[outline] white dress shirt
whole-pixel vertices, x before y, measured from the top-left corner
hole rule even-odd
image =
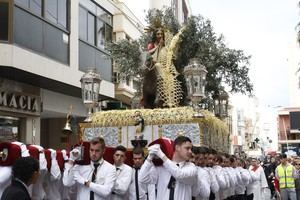
[[[239,171],[241,177],[242,183],[237,185],[235,189],[235,193],[239,195],[244,194],[245,194],[246,186],[248,185],[251,178],[250,174],[248,170],[241,167],[239,167],[235,168]]]
[[[221,170],[220,171],[222,172],[225,182],[225,188],[221,189],[220,187],[219,194],[219,199],[226,199],[228,196],[230,185],[230,180],[229,176],[230,176],[227,172],[225,168],[221,167],[220,168]],[[219,171],[215,172],[218,173],[219,173]]]
[[[228,187],[228,197],[234,196],[235,192],[235,188],[237,184],[237,179],[236,174],[233,168],[231,167],[227,167],[226,169],[229,175],[230,187],[229,189]]]
[[[129,199],[128,194],[129,187],[131,180],[132,172],[132,168],[129,166],[125,164],[120,165],[122,166],[115,166],[116,172],[116,180],[113,188],[112,197],[111,199],[114,200],[127,200]]]
[[[61,200],[62,198],[62,196],[60,192],[61,182],[61,172],[57,161],[56,158],[52,158],[51,161],[51,165],[50,172],[46,175],[45,180],[46,184],[45,182],[46,188],[45,186],[46,198],[48,200]],[[55,155],[56,157],[56,154]]]
[[[260,165],[255,171],[253,168],[253,166],[250,166],[249,170],[251,174],[253,182],[247,186],[247,193],[248,195],[253,193],[254,197],[253,200],[261,200],[263,197],[263,188],[267,188],[268,186],[266,179],[266,177],[263,169]]]
[[[140,182],[138,178],[139,194],[139,200],[155,200],[156,198],[155,185],[153,184],[145,184]],[[136,170],[138,170],[138,174],[140,173],[140,169],[132,168],[132,174],[131,181],[129,189],[129,200],[137,200],[136,195],[136,181],[135,176]]]
[[[11,175],[12,169],[12,167],[10,166],[0,166],[0,199],[1,197],[3,192],[6,188],[7,187],[10,185],[11,181],[12,173]]]
[[[215,172],[216,178],[218,182],[219,187],[220,191],[221,189],[225,189],[229,187],[225,178],[224,172],[222,167],[218,165],[215,165],[213,168]]]
[[[216,175],[214,169],[209,167],[205,167],[204,169],[209,173],[210,178],[211,182],[210,180],[211,186],[210,184],[211,192],[214,192],[212,193],[216,194],[218,193],[220,188],[218,184],[218,182],[216,178]]]
[[[208,172],[207,171],[201,167],[197,167],[197,184],[194,185],[192,189],[193,189],[193,196],[196,197],[197,200],[201,200],[208,199],[210,195],[211,190],[210,189],[210,184],[211,186],[210,180],[210,176]]]
[[[110,199],[112,190],[116,179],[116,171],[115,167],[106,161],[102,159],[99,162],[100,164],[97,171],[95,182],[91,182],[88,187],[84,185],[77,183],[77,200],[89,199],[90,195],[90,191],[94,191],[94,200],[106,200]],[[78,165],[76,164],[73,166],[68,163],[65,164],[65,169],[63,177],[63,184],[66,186],[72,186],[75,182],[74,177],[74,173],[77,173],[87,180],[91,181],[94,170],[94,165],[91,161],[91,165]]]
[[[43,186],[45,178],[48,172],[46,169],[44,170],[40,170],[40,176],[38,178],[36,183],[35,184],[31,184],[28,188],[29,192],[30,195],[32,200],[40,200],[45,198],[46,196],[46,194]]]
[[[196,184],[197,180],[197,169],[193,163],[189,162],[180,162],[178,167],[172,160],[167,159],[163,164],[163,166],[155,167],[151,161],[146,160],[141,169],[139,176],[139,181],[145,184],[157,184],[157,200],[165,200],[169,199],[170,190],[168,188],[168,184],[170,179],[172,175],[176,180],[175,188],[174,193],[174,200],[183,200],[187,199],[188,200],[192,198],[192,185]]]

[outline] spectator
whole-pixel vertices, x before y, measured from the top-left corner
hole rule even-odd
[[[16,161],[13,165],[12,171],[13,179],[11,185],[7,187],[4,191],[2,195],[1,200],[15,200],[19,199],[26,200],[31,200],[31,198],[28,191],[28,186],[32,185],[30,184],[35,184],[40,175],[39,170],[39,163],[37,160],[32,157],[23,157],[16,160]]]

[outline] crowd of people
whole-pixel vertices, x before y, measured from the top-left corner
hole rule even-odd
[[[179,136],[174,141],[172,148],[173,153],[172,157],[166,156],[166,152],[158,143],[148,147],[148,156],[144,156],[144,149],[137,147],[132,150],[132,166],[125,164],[127,149],[123,146],[117,146],[113,153],[113,163],[104,160],[105,143],[103,138],[98,137],[90,141],[89,154],[90,164],[79,164],[75,161],[80,158],[81,151],[76,147],[68,155],[64,152],[64,170],[60,170],[56,161],[55,150],[51,156],[51,168],[47,171],[47,164],[41,155],[39,160],[29,156],[26,148],[22,144],[22,157],[15,161],[12,167],[6,166],[0,166],[0,192],[1,200],[33,199],[38,200],[47,199],[52,200],[56,199],[99,200],[105,199],[114,200],[213,200],[263,200],[265,193],[269,187],[273,195],[279,197],[283,200],[295,200],[300,198],[296,193],[299,189],[299,181],[298,172],[300,165],[300,160],[289,161],[284,153],[278,158],[268,157],[265,162],[261,162],[256,158],[242,159],[233,155],[218,152],[211,148],[193,146],[191,140],[184,136]],[[278,181],[278,186],[275,190],[273,182],[275,177]]]
[[[265,160],[260,164],[263,166],[266,177],[271,194],[271,198],[284,199],[288,199],[293,200],[295,199],[300,200],[300,179],[299,175],[300,165],[300,158],[296,156],[297,157],[289,157],[289,159],[285,153],[281,155],[267,155]]]

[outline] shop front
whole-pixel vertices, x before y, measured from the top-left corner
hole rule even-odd
[[[40,123],[41,103],[40,92],[39,88],[34,87],[29,85],[6,79],[0,79],[0,141],[20,141],[26,143],[39,143],[40,137],[39,133],[40,131]]]

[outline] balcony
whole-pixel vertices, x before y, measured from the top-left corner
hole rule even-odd
[[[118,80],[118,77],[116,73],[115,74],[115,98],[127,105],[131,105],[131,100],[133,97],[136,91],[133,87],[133,81],[131,80],[123,80],[125,79]]]

